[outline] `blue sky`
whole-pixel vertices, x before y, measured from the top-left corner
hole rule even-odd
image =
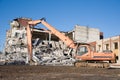
[[[0,0],[0,39],[0,51],[1,49],[2,51],[5,40],[6,30],[10,29],[10,25],[9,24],[12,19],[20,17],[25,17],[35,19],[33,20],[39,19],[43,17],[45,17],[48,23],[49,23],[57,29],[61,31],[69,31],[73,29],[76,24],[82,25],[83,26],[87,26],[100,29],[100,31],[104,32],[105,39],[106,38],[119,35],[120,35],[120,0]]]

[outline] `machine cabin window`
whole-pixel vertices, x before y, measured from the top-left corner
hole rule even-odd
[[[78,55],[80,55],[80,56],[85,54],[89,51],[88,50],[86,46],[80,46],[78,49]]]

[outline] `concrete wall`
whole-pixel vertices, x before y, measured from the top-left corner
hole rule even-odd
[[[83,43],[93,42],[100,39],[100,33],[99,29],[86,27],[87,26],[82,26],[76,25],[73,31],[73,40],[77,42],[85,42]]]

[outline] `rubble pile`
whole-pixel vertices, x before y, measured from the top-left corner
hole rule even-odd
[[[71,54],[67,54],[69,53],[69,48],[68,50],[60,49],[60,47],[53,47],[52,44],[50,44],[37,40],[35,41],[40,42],[42,43],[40,43],[36,46],[33,48],[33,60],[38,63],[42,65],[61,65],[68,66],[72,66],[75,61],[72,57]],[[56,45],[60,45],[59,42],[57,43],[53,43]],[[53,40],[52,43],[54,42]]]

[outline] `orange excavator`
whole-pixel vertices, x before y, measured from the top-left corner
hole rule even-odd
[[[41,23],[42,24],[50,30],[52,34],[54,34],[56,36],[66,44],[69,48],[74,49],[71,51],[74,51],[74,55],[73,55],[76,60],[76,61],[75,65],[78,66],[80,66],[82,61],[87,62],[85,61],[90,62],[101,62],[99,61],[104,62],[102,61],[106,62],[105,61],[109,62],[107,61],[111,62],[115,62],[116,58],[115,60],[115,54],[111,52],[107,52],[103,53],[102,51],[102,53],[98,53],[92,50],[92,49],[89,44],[76,43],[68,37],[63,34],[57,30],[52,26],[45,21],[43,17],[42,19],[36,20],[34,20],[26,21],[27,33],[28,46],[28,50],[30,57],[30,61],[32,58],[32,40],[31,27]],[[84,64],[84,66],[88,65],[90,64]],[[104,66],[105,68],[105,65]]]

